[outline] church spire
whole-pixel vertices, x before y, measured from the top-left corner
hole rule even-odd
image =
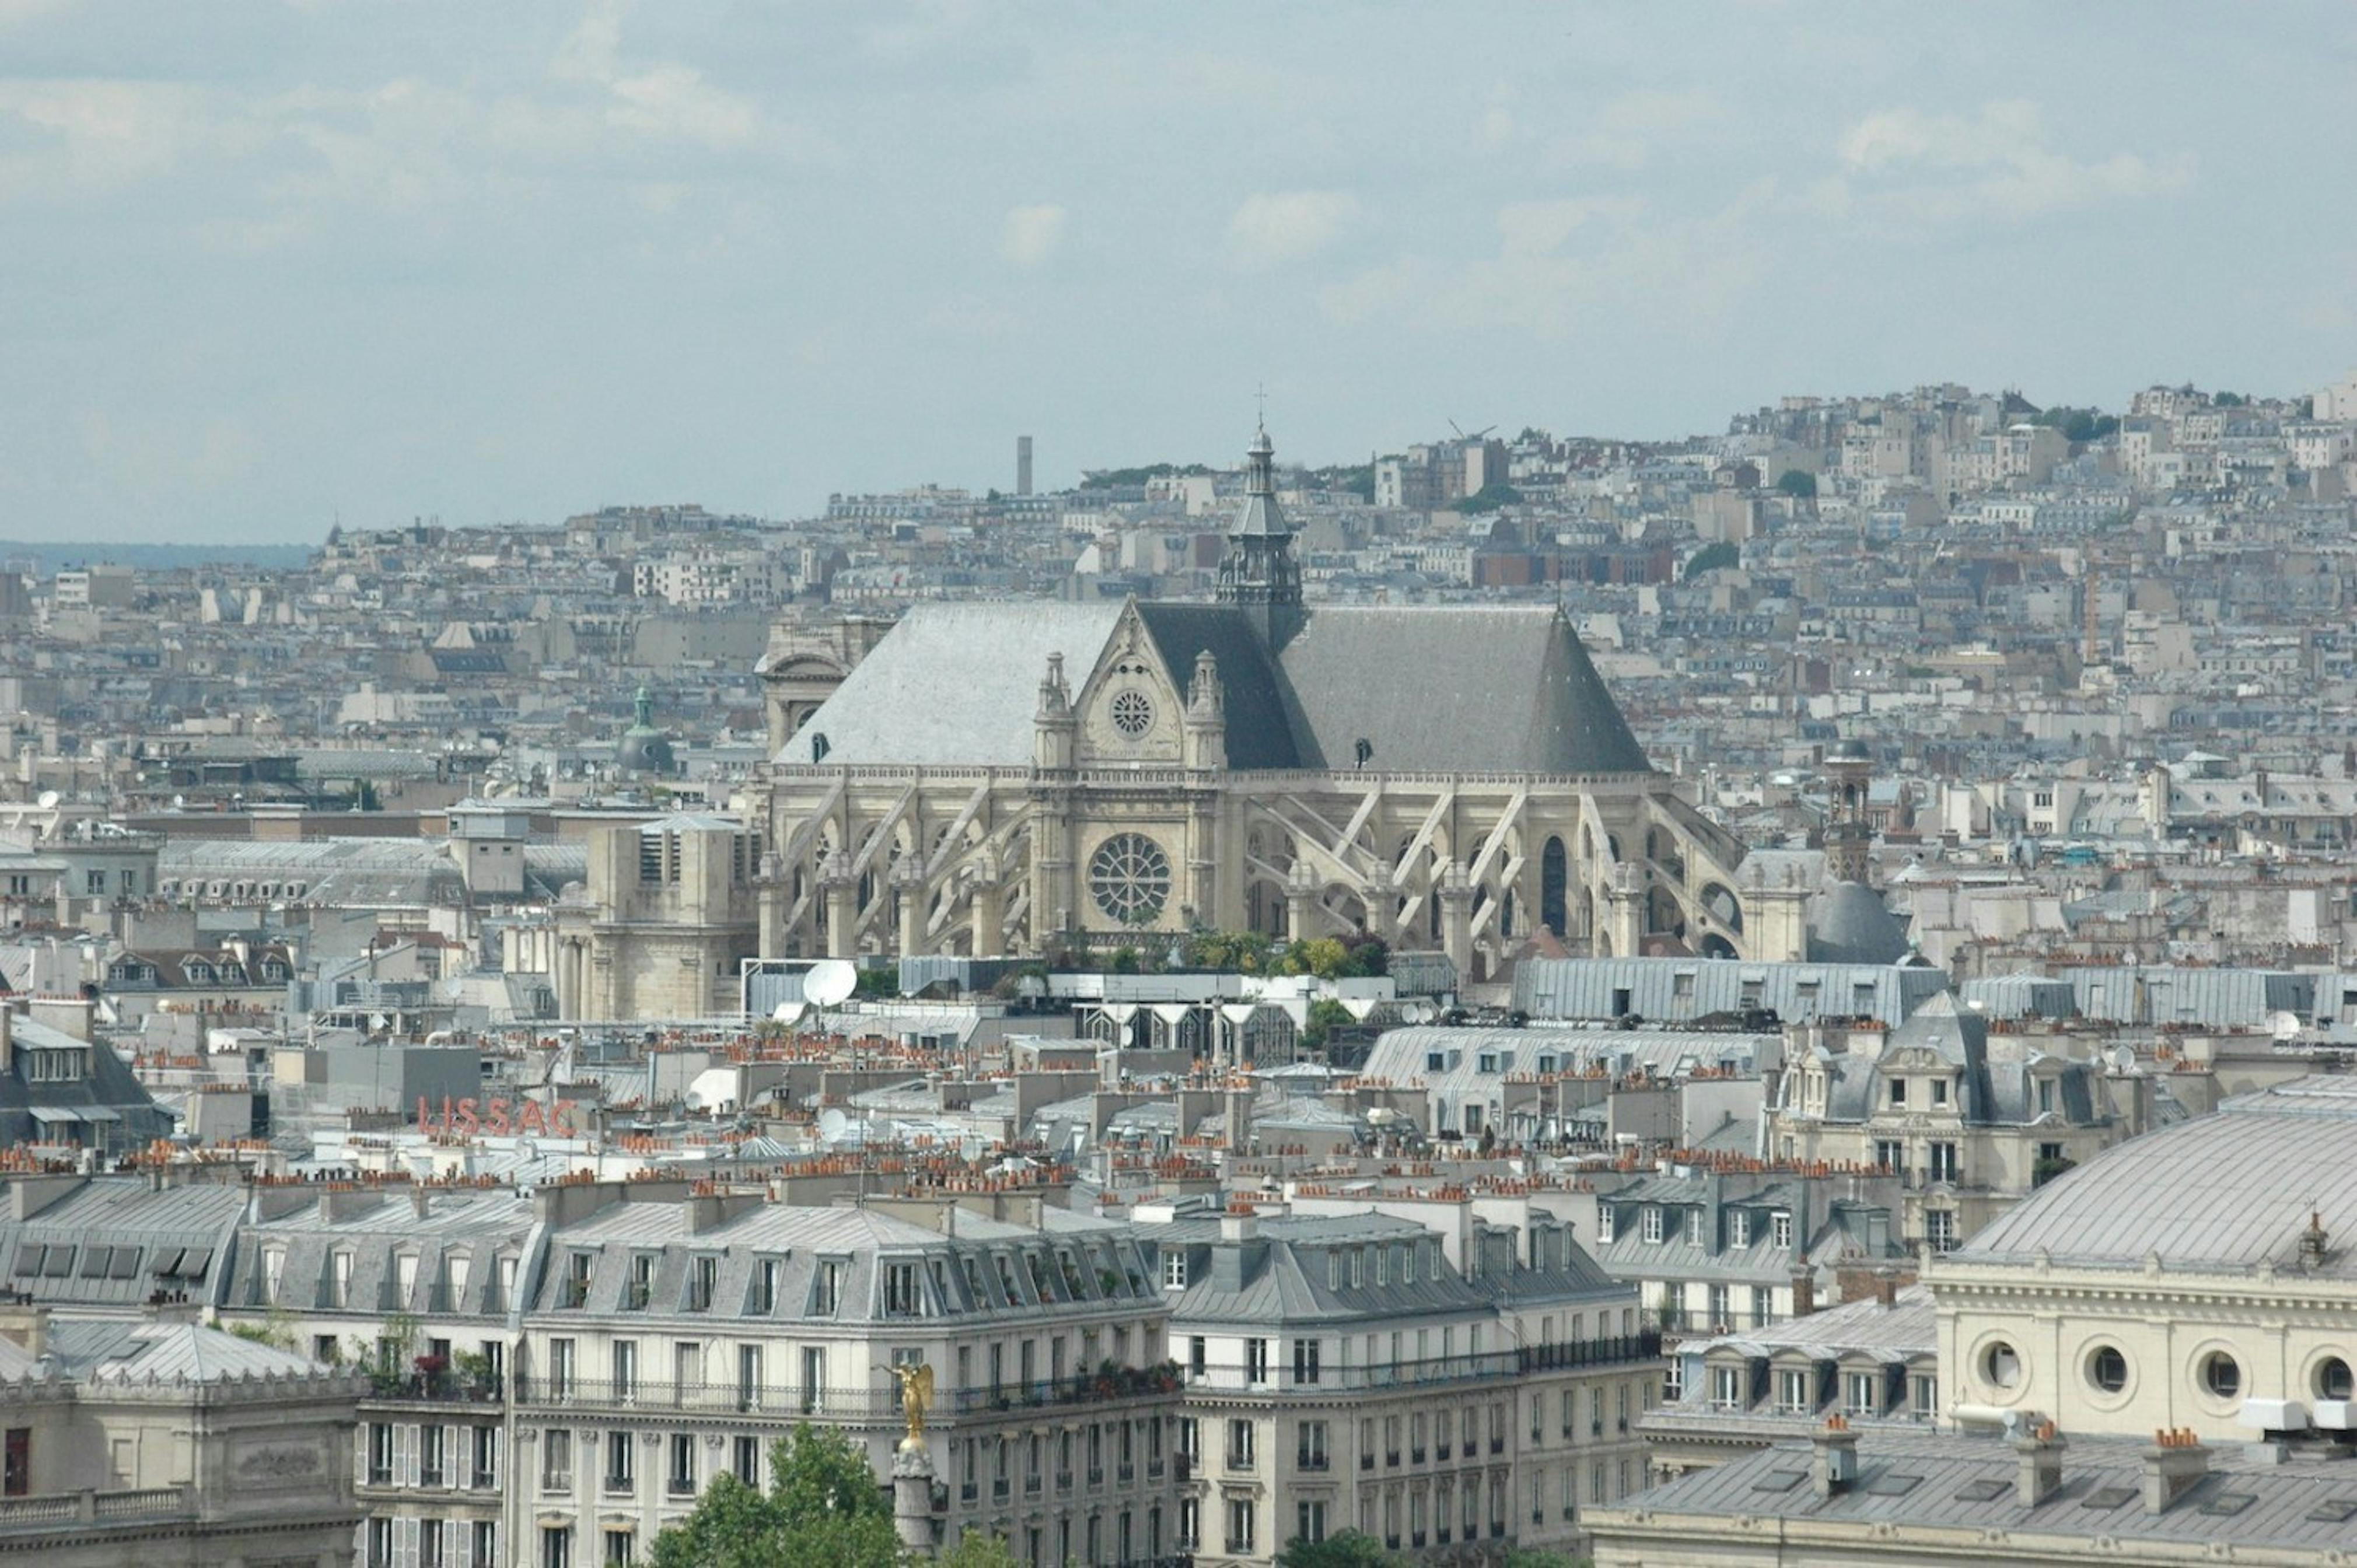
[[[1299,569],[1291,553],[1293,537],[1275,496],[1273,445],[1264,426],[1258,428],[1247,454],[1244,499],[1227,534],[1228,545],[1218,573],[1216,596],[1220,602],[1254,607],[1256,623],[1265,637],[1269,631],[1267,609],[1276,607],[1297,607],[1301,601]]]

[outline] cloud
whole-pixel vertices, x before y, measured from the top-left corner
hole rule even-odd
[[[1641,321],[1652,329],[1684,336],[1708,335],[1742,308],[1761,276],[1757,247],[1743,242],[1778,199],[1772,180],[1748,186],[1715,210],[1693,216],[1660,213],[1634,197],[1534,199],[1504,203],[1494,211],[1495,249],[1450,265],[1409,256],[1360,271],[1321,291],[1318,303],[1328,318],[1346,327],[1380,317],[1444,331],[1496,331],[1544,339],[1572,338],[1615,322]]]
[[[1567,164],[1631,169],[1642,166],[1661,145],[1685,136],[1722,116],[1726,108],[1713,91],[1700,87],[1676,91],[1640,91],[1611,99],[1599,109],[1590,130],[1558,145],[1557,157]]]
[[[1982,219],[2013,221],[2111,200],[2141,199],[2174,193],[2190,183],[2194,165],[2187,154],[2152,159],[2129,152],[2084,160],[2050,148],[2041,113],[2033,103],[2017,100],[1989,102],[1972,115],[1932,114],[1910,107],[1870,113],[1851,124],[1835,142],[1835,156],[1857,188],[1820,187],[1816,199],[1826,208],[1846,208],[1854,198],[1875,204],[1885,215],[1931,223]]]
[[[168,173],[209,137],[199,93],[194,89],[175,84],[117,80],[0,81],[0,124],[13,120],[28,132],[21,150],[0,155],[0,196],[43,188],[65,192],[126,184]]]
[[[1000,250],[1006,260],[1019,268],[1031,269],[1046,262],[1060,246],[1066,224],[1066,210],[1055,203],[1016,206],[1005,216]]]
[[[639,75],[618,79],[611,85],[612,102],[606,113],[608,124],[641,134],[694,141],[717,149],[741,146],[753,140],[762,131],[762,115],[749,102],[706,82],[698,70],[668,62]]]
[[[1249,195],[1230,220],[1228,234],[1232,252],[1246,265],[1267,265],[1299,259],[1319,251],[1330,243],[1357,211],[1357,199],[1347,192],[1306,190]]]
[[[675,61],[659,61],[629,75],[622,65],[621,24],[630,8],[630,0],[589,0],[580,21],[562,42],[549,66],[549,75],[555,80],[605,87],[608,98],[604,119],[614,129],[652,138],[691,141],[717,149],[742,147],[764,134],[764,116],[751,102],[708,82],[698,69]]]
[[[628,0],[591,0],[580,21],[561,43],[549,69],[551,75],[560,80],[610,83],[618,74],[621,20],[628,8]]]

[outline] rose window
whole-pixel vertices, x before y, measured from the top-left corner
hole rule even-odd
[[[1155,707],[1146,693],[1132,689],[1116,693],[1111,701],[1110,713],[1114,726],[1124,736],[1134,740],[1146,735],[1153,724]]]
[[[1151,839],[1138,833],[1119,833],[1099,845],[1089,865],[1089,887],[1096,905],[1107,917],[1125,925],[1144,925],[1157,918],[1166,904],[1171,886],[1170,864],[1163,850]]]

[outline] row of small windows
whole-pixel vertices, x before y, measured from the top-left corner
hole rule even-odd
[[[1758,1234],[1753,1210],[1736,1208],[1726,1211],[1728,1247],[1745,1249],[1754,1244]],[[1665,1243],[1671,1231],[1667,1209],[1663,1205],[1645,1205],[1639,1211],[1640,1238],[1648,1244]],[[1789,1210],[1768,1210],[1767,1238],[1771,1247],[1790,1249],[1793,1242],[1792,1219]],[[1606,1204],[1598,1210],[1598,1240],[1600,1245],[1613,1243],[1619,1235],[1620,1222],[1617,1208]]]
[[[957,1313],[969,1305],[978,1310],[1138,1296],[1146,1293],[1145,1281],[1113,1253],[1061,1249],[1052,1255],[1038,1251],[990,1252],[988,1272],[982,1255],[969,1251],[958,1257],[964,1300],[953,1289],[947,1259],[883,1260],[876,1265],[883,1314],[890,1317],[921,1317]],[[807,1316],[835,1316],[842,1311],[852,1262],[848,1257],[820,1257],[813,1265],[802,1309]],[[698,1253],[690,1258],[675,1301],[678,1311],[709,1312],[718,1305],[720,1256]],[[754,1258],[746,1287],[743,1310],[766,1316],[780,1310],[787,1257],[775,1255]],[[630,1254],[619,1297],[624,1310],[647,1310],[654,1305],[661,1252]],[[600,1253],[583,1250],[567,1254],[557,1305],[577,1310],[588,1305]]]
[[[2100,1395],[2118,1395],[2127,1391],[2133,1376],[2133,1366],[2121,1348],[2108,1343],[2095,1346],[2083,1356],[2080,1371],[2088,1387]],[[2198,1387],[2212,1398],[2227,1402],[2244,1396],[2246,1375],[2238,1359],[2228,1350],[2205,1351],[2192,1368]],[[2002,1392],[2020,1387],[2024,1374],[2021,1354],[2010,1342],[1999,1339],[1983,1348],[1975,1367],[1983,1381]],[[2322,1400],[2347,1400],[2357,1396],[2357,1379],[2348,1360],[2339,1356],[2326,1356],[2316,1362],[2309,1376],[2311,1395]]]
[[[17,1279],[73,1277],[78,1254],[81,1262],[80,1279],[135,1280],[140,1277],[142,1261],[147,1250],[141,1247],[78,1246],[72,1243],[20,1244],[12,1271]],[[153,1250],[151,1277],[176,1284],[200,1283],[210,1267],[212,1249],[164,1246]]]
[[[251,899],[301,899],[308,891],[307,882],[297,881],[162,878],[157,885],[158,895],[167,897]]]

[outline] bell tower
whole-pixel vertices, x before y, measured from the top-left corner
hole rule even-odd
[[[1227,548],[1217,575],[1217,601],[1243,607],[1265,642],[1275,640],[1273,635],[1302,604],[1299,568],[1291,553],[1293,538],[1275,496],[1272,442],[1264,426],[1257,430],[1247,456],[1245,497],[1227,533]]]

